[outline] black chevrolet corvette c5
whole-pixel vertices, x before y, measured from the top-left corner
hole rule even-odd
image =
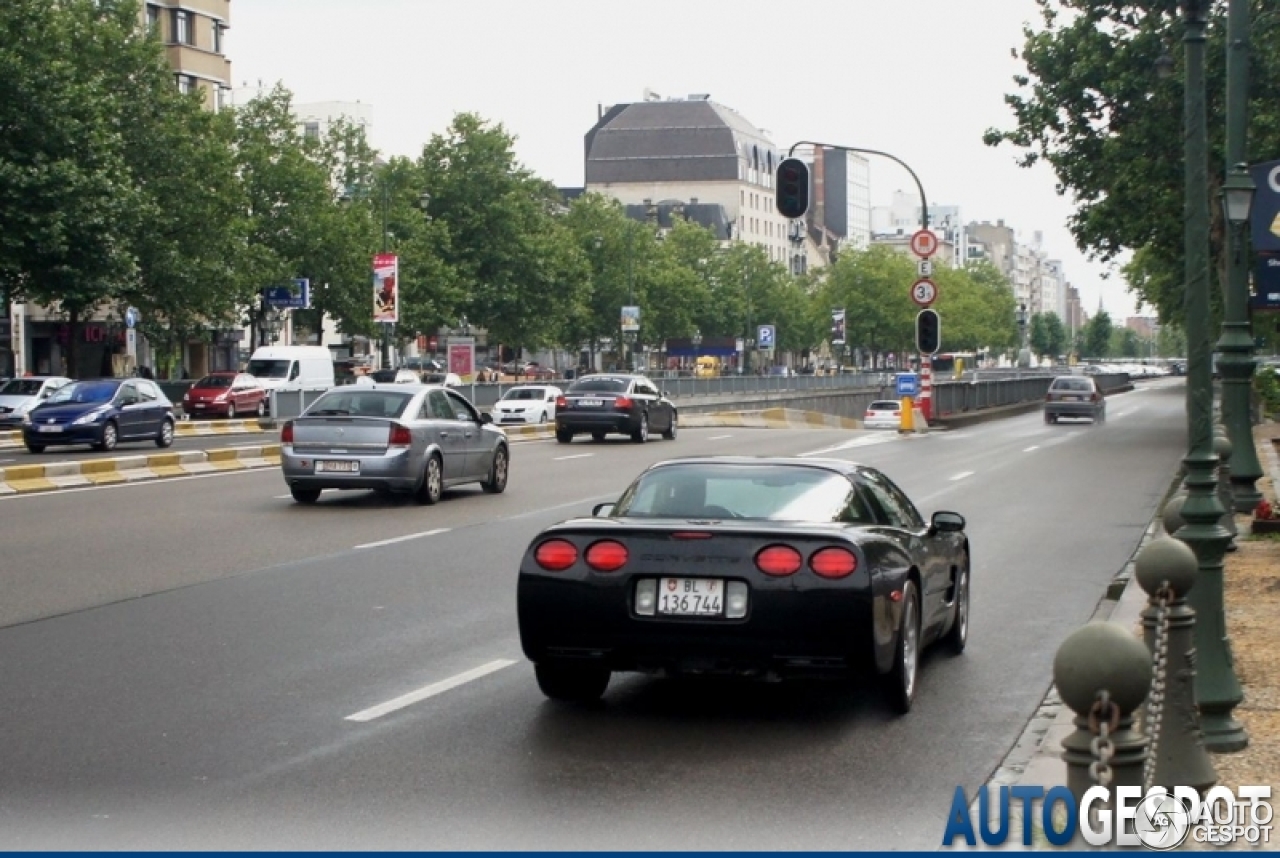
[[[556,700],[587,701],[603,695],[613,671],[637,671],[673,675],[714,674],[773,679],[802,676],[843,677],[861,668],[881,677],[895,711],[908,712],[915,697],[920,654],[927,645],[942,640],[957,654],[965,647],[969,622],[970,554],[963,515],[939,510],[927,524],[908,497],[880,470],[846,461],[794,458],[708,457],[664,461],[645,470],[614,503],[597,505],[593,517],[572,519],[547,528],[531,542],[522,560],[516,602],[522,645],[545,695]]]

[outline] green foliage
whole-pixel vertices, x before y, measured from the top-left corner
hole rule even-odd
[[[1113,326],[1109,315],[1105,311],[1101,311],[1088,321],[1082,330],[1080,341],[1077,346],[1081,356],[1088,358],[1103,358],[1109,356],[1112,331]]]
[[[1280,376],[1273,367],[1262,367],[1255,372],[1252,384],[1254,394],[1258,399],[1264,414],[1273,418],[1280,414]]]
[[[1015,78],[1018,91],[1005,97],[1016,121],[1010,130],[989,129],[984,138],[989,145],[1009,144],[1019,151],[1019,164],[1049,163],[1062,192],[1073,195],[1078,205],[1068,224],[1080,249],[1109,261],[1130,250],[1135,254],[1124,270],[1130,291],[1157,310],[1161,323],[1183,324],[1183,86],[1182,24],[1173,0],[1123,0],[1102,4],[1088,0],[1039,0],[1041,26],[1024,28],[1025,41],[1019,53],[1027,72]],[[1269,153],[1280,149],[1280,113],[1273,96],[1280,83],[1280,56],[1270,48],[1280,37],[1280,14],[1253,14],[1249,80],[1250,153]],[[1210,199],[1217,200],[1224,165],[1225,3],[1211,3],[1206,58]],[[1214,260],[1221,260],[1223,228],[1220,206],[1211,206],[1213,220],[1211,246]],[[1175,60],[1173,78],[1163,81],[1155,74],[1156,60],[1166,53]],[[1221,312],[1220,290],[1213,289],[1215,315]]]

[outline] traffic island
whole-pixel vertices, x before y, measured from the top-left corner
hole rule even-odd
[[[278,443],[258,446],[204,451],[190,451],[35,465],[14,466],[0,469],[0,496],[46,492],[64,489],[113,485],[226,471],[279,467],[281,448]]]

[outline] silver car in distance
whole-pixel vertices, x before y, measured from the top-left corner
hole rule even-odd
[[[509,450],[505,434],[458,392],[439,385],[399,384],[342,386],[321,396],[299,417],[285,423],[281,433],[283,475],[296,502],[314,504],[324,489],[369,489],[413,495],[423,504],[437,504],[444,489],[477,481],[488,494],[505,491],[509,469]]]

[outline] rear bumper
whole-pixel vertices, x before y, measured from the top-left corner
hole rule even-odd
[[[633,611],[634,576],[628,576],[606,585],[522,573],[518,583],[518,620],[524,654],[533,662],[590,662],[615,671],[665,672],[675,674],[715,674],[780,678],[792,676],[841,676],[874,668],[875,660],[872,599],[867,589],[840,590],[827,587],[811,590],[751,587],[747,617],[740,619],[641,617]]]
[[[1046,415],[1069,417],[1094,418],[1104,410],[1105,406],[1101,403],[1085,402],[1052,402],[1045,403],[1044,410]]]
[[[225,416],[228,412],[230,403],[226,402],[220,402],[205,401],[201,402],[183,402],[183,408],[184,412],[191,416]]]
[[[382,456],[360,456],[295,453],[291,446],[282,449],[281,463],[283,478],[288,485],[312,489],[373,489],[400,492],[412,492],[417,490],[423,477],[425,463],[421,455],[409,450],[397,450]],[[316,461],[357,461],[360,469],[358,473],[333,472],[316,472]]]
[[[616,412],[602,411],[598,413],[584,412],[575,412],[571,414],[557,414],[555,423],[557,431],[582,432],[606,432],[630,434],[639,428],[639,418],[627,412]]]

